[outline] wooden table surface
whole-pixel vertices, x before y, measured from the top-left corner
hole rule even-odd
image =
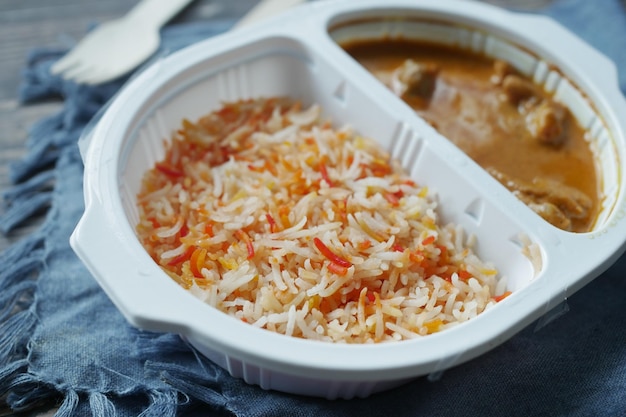
[[[17,93],[21,78],[21,69],[25,63],[28,52],[36,47],[66,47],[82,37],[89,25],[119,17],[128,11],[139,0],[0,0],[0,93],[0,193],[10,187],[9,174],[9,166],[12,161],[19,160],[25,153],[25,142],[28,136],[28,130],[36,121],[47,115],[51,115],[58,111],[62,104],[60,99],[25,105],[19,103]],[[193,21],[206,20],[213,17],[224,18],[241,16],[255,4],[258,0],[196,0],[175,18],[175,21]],[[0,252],[30,232],[41,223],[41,219],[29,222],[6,236],[0,235]],[[490,3],[527,10],[543,7],[553,0],[486,0]],[[0,405],[0,415],[7,411]],[[0,214],[4,210],[0,202]]]

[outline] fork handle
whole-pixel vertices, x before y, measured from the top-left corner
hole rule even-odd
[[[305,0],[260,0],[252,9],[235,24],[235,28],[244,26],[274,15],[291,7],[305,2]]]
[[[127,19],[135,20],[138,24],[151,26],[155,28],[159,28],[172,18],[191,2],[191,0],[141,0],[134,8],[130,10],[126,16]]]

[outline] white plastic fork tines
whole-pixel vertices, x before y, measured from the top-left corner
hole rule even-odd
[[[143,0],[121,18],[103,23],[90,32],[69,52],[51,67],[51,72],[79,83],[92,84],[97,84],[111,80],[123,75],[134,69],[152,55],[158,48],[160,41],[159,29],[170,19],[185,7],[192,0]]]

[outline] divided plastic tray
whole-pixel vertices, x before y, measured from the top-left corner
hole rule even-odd
[[[180,334],[202,353],[237,377],[266,389],[331,398],[363,397],[427,374],[442,371],[489,351],[547,312],[609,267],[623,251],[626,235],[623,162],[626,158],[626,103],[619,90],[613,63],[548,18],[508,12],[488,5],[462,0],[395,0],[384,2],[366,0],[318,2],[304,5],[270,21],[195,44],[152,65],[125,86],[81,145],[85,166],[85,212],[70,240],[73,248],[127,320],[139,328]],[[506,276],[512,295],[474,319],[450,329],[415,340],[371,345],[328,344],[289,337],[251,327],[199,301],[163,273],[142,247],[133,230],[138,220],[136,197],[143,173],[164,155],[163,143],[185,118],[193,120],[219,107],[222,102],[252,97],[285,95],[302,100],[305,104],[318,103],[336,125],[350,124],[365,136],[373,137],[399,158],[415,179],[437,192],[442,220],[461,224],[467,232],[477,235],[480,258],[494,262],[502,275]],[[340,48],[336,41],[399,34],[462,46],[510,61],[568,105],[583,126],[590,131],[591,145],[598,157],[605,197],[602,212],[594,229],[588,233],[570,233],[555,228],[535,214],[455,146],[441,136]],[[529,238],[537,251],[533,262],[523,252]]]

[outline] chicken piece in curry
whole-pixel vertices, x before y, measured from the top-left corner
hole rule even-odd
[[[542,88],[518,72],[508,63],[458,48],[407,40],[390,40],[348,42],[341,46],[444,136],[454,143],[532,209],[550,223],[566,231],[585,232],[592,228],[598,214],[601,199],[595,159],[588,142],[587,133],[577,122],[568,109],[556,101]]]

